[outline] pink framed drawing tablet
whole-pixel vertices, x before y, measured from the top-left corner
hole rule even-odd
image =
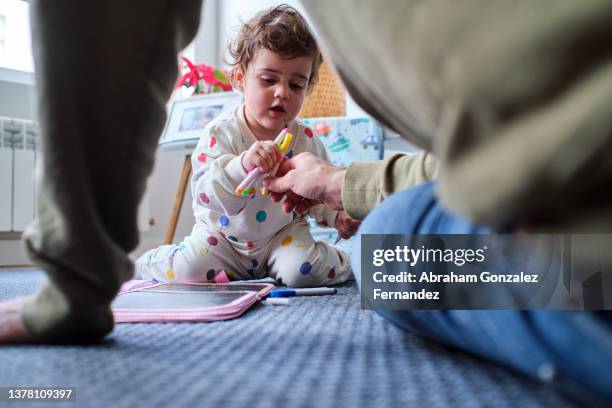
[[[244,283],[236,282],[219,284],[215,283],[164,283],[153,281],[132,280],[125,283],[112,305],[112,309],[116,323],[163,322],[205,322],[230,319],[240,316],[253,304],[267,295],[275,286],[269,283]]]

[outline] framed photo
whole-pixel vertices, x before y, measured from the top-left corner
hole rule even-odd
[[[203,130],[209,122],[222,112],[238,106],[242,103],[242,94],[237,92],[220,92],[216,93],[177,99],[171,101],[167,121],[161,138],[159,143],[160,147],[169,148],[192,148],[196,146],[199,139],[202,135]]]

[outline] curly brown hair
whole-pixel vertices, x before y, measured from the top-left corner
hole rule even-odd
[[[317,43],[302,15],[294,7],[284,4],[260,12],[248,22],[244,23],[235,40],[228,42],[229,53],[233,59],[233,68],[239,67],[244,73],[260,48],[264,48],[284,58],[311,57],[313,62],[307,90],[311,89],[317,81],[319,68],[323,61],[322,55]]]

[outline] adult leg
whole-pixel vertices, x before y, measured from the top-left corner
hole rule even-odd
[[[608,312],[599,313],[583,311],[525,311],[515,310],[493,311],[479,311],[459,310],[437,311],[381,310],[377,312],[399,327],[440,342],[457,347],[502,363],[535,378],[552,381],[562,390],[580,398],[612,398],[612,382],[607,374],[612,362],[612,318]],[[391,196],[372,211],[362,224],[359,234],[472,234],[489,233],[488,229],[474,225],[447,212],[435,198],[435,184],[428,183]],[[353,267],[357,281],[361,279],[361,259],[360,248],[356,248],[353,258]]]
[[[297,219],[281,230],[270,244],[271,250],[268,260],[269,275],[280,282],[293,287],[307,287],[338,284],[350,279],[352,271],[347,254],[341,249],[313,239],[310,230],[310,226],[304,219]]]
[[[165,120],[165,103],[171,93],[177,74],[176,54],[196,34],[202,0],[177,1],[167,0],[106,0],[83,4],[79,0],[31,1],[33,43],[39,100],[43,160],[38,170],[38,198],[35,221],[24,234],[27,250],[32,259],[48,272],[49,279],[37,295],[25,303],[22,310],[23,324],[31,336],[44,342],[75,342],[99,339],[112,330],[113,322],[109,306],[121,283],[132,277],[133,267],[126,254],[137,245],[138,235],[136,218],[138,205],[144,192],[146,178],[151,174],[157,142]],[[9,335],[0,341],[16,340]]]

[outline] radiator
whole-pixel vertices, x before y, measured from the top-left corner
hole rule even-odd
[[[34,218],[35,193],[35,183],[34,172],[37,153],[36,150],[38,142],[38,129],[35,122],[25,120],[6,118],[0,118],[0,231],[22,232]]]

